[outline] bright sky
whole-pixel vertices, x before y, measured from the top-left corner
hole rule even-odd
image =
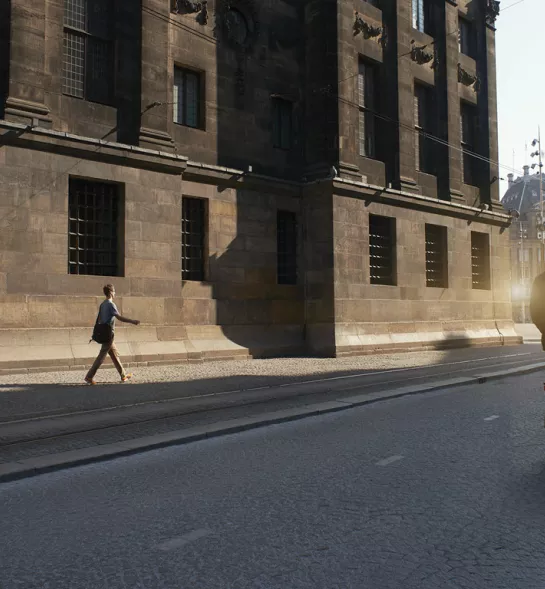
[[[499,141],[499,153],[500,165],[513,168],[513,150],[515,150],[514,168],[522,175],[522,165],[533,163],[530,155],[534,150],[531,145],[532,140],[537,137],[538,125],[542,125],[543,149],[545,148],[545,77],[543,73],[542,47],[544,43],[545,0],[502,0],[500,7],[502,11],[496,22],[497,74]],[[507,175],[510,170],[500,166],[500,176],[506,179],[501,184],[500,199],[507,189]],[[526,156],[526,143],[528,150]]]

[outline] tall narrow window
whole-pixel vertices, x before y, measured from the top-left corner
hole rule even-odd
[[[369,244],[370,266],[370,284],[396,285],[396,243],[395,218],[386,217],[374,215],[369,215]]]
[[[109,0],[64,0],[64,23],[62,89],[64,94],[103,104],[112,104],[114,95],[114,43],[113,39],[114,19],[113,3]]]
[[[114,184],[69,178],[69,253],[68,257],[70,274],[87,275],[116,276],[120,274],[118,234],[120,215],[120,200],[118,186]]]
[[[471,252],[472,274],[472,289],[479,289],[490,290],[490,263],[489,240],[489,235],[484,233],[475,232],[471,232]]]
[[[292,114],[293,106],[292,102],[278,97],[273,97],[272,100],[273,146],[277,148],[288,150],[292,147],[293,138],[292,137]]]
[[[448,257],[447,234],[447,228],[443,226],[439,226],[430,224],[425,224],[426,264],[426,286],[431,287],[448,288]]]
[[[434,157],[434,147],[433,140],[429,137],[435,133],[435,124],[433,90],[425,85],[415,84],[414,100],[415,146],[416,169],[428,174],[435,174]]]
[[[206,201],[203,199],[187,197],[182,197],[182,216],[181,231],[182,243],[181,247],[182,271],[182,280],[197,281],[203,281],[205,278],[205,260],[206,210]]]
[[[174,86],[173,90],[174,122],[188,127],[197,128],[201,127],[201,73],[176,67],[174,69]]]
[[[430,35],[433,35],[432,24],[433,24],[433,20],[431,12],[431,0],[412,0],[412,12],[413,28],[421,32],[424,32]]]
[[[278,284],[285,284],[292,285],[297,284],[297,219],[295,213],[287,211],[278,211],[277,216],[277,280]]]
[[[473,58],[475,57],[475,47],[476,41],[474,31],[473,23],[465,18],[461,17],[459,19],[459,52]]]
[[[367,62],[359,61],[358,84],[359,126],[359,154],[365,157],[376,158],[376,109],[378,104],[377,97],[377,70],[375,66]]]
[[[461,143],[463,155],[463,180],[465,184],[472,185],[476,185],[477,180],[475,171],[476,169],[476,159],[474,155],[475,151],[475,128],[477,121],[476,112],[474,107],[462,101],[461,106]]]

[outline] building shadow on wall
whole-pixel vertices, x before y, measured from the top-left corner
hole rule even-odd
[[[10,53],[10,40],[11,4],[11,0],[3,0],[0,4],[0,119],[4,118],[6,102],[9,89],[9,75]]]

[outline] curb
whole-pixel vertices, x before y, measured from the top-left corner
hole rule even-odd
[[[422,394],[450,388],[484,383],[512,376],[528,374],[545,369],[545,363],[538,363],[512,369],[440,381],[426,385],[398,388],[393,390],[352,396],[296,408],[276,411],[248,418],[241,418],[213,424],[128,440],[111,444],[107,444],[0,464],[0,483],[18,480],[68,468],[104,461],[176,445],[180,445],[254,429],[270,425],[294,421],[314,416],[341,411],[387,400],[400,398],[411,395]]]

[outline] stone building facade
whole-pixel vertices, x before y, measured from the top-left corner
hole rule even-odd
[[[10,0],[0,5],[0,370],[84,365],[97,351],[87,343],[104,282],[115,282],[121,313],[142,320],[140,328],[119,328],[116,336],[122,355],[136,363],[304,353],[342,355],[457,345],[518,342],[512,327],[509,276],[508,216],[499,204],[494,29],[500,3],[489,0],[143,0],[139,3],[104,0]]]

